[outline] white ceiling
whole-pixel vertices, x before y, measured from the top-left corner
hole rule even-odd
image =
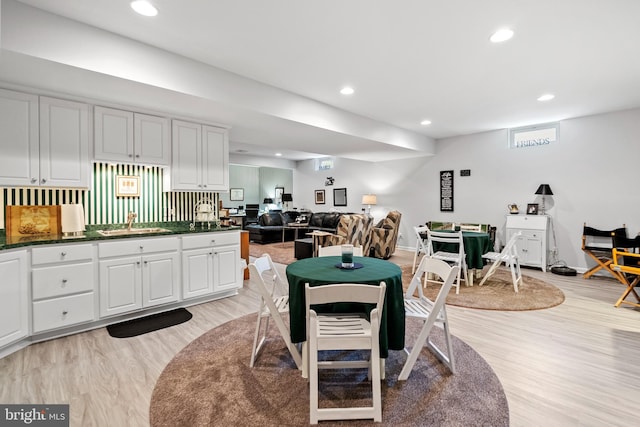
[[[298,0],[150,0],[160,10],[157,18],[144,18],[132,12],[128,0],[19,0],[27,4],[250,78],[355,114],[436,139],[491,130],[552,121],[640,106],[640,1],[636,0],[448,0],[347,0],[302,1]],[[273,154],[281,129],[274,128],[267,144],[261,146],[234,141],[231,149],[247,149],[252,154]],[[506,25],[516,32],[512,40],[495,45],[488,40],[492,32]],[[355,94],[347,97],[338,93],[343,84],[355,87]],[[542,93],[554,93],[556,98],[544,104],[536,100]],[[290,145],[285,157],[302,158]],[[423,118],[433,121],[428,128],[419,124]],[[388,151],[405,149],[389,145]],[[315,154],[335,154],[319,149]]]

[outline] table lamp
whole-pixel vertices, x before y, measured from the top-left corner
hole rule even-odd
[[[541,184],[538,188],[535,193],[537,195],[542,195],[542,205],[541,214],[545,215],[545,195],[553,195],[553,193],[549,185],[547,184]]]
[[[371,206],[377,204],[377,196],[373,194],[366,194],[362,196],[362,204],[364,205],[368,205],[368,212],[366,213],[370,213]]]
[[[286,209],[288,210],[288,203],[293,201],[291,193],[283,193],[282,196],[282,201],[285,205]]]

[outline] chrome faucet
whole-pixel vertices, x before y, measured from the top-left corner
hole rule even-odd
[[[137,215],[135,212],[131,211],[128,213],[127,220],[127,230],[130,231],[131,231],[132,227],[132,224]]]

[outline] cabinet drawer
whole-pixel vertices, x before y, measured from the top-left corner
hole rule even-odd
[[[191,249],[223,245],[240,245],[240,235],[239,231],[233,231],[231,232],[218,232],[202,234],[191,236],[186,236],[182,237],[182,245],[183,249]]]
[[[517,230],[520,231],[522,236],[525,237],[529,238],[542,239],[544,232],[544,230],[530,230],[525,229],[521,230]]]
[[[68,264],[43,268],[34,268],[32,272],[32,291],[34,300],[67,295],[94,290],[94,267],[92,262],[78,264]]]
[[[98,247],[100,258],[118,256],[137,255],[158,252],[177,251],[179,246],[177,237],[168,237],[166,238],[138,239],[125,239],[117,241],[99,243]]]
[[[78,244],[76,245],[53,246],[47,247],[38,247],[32,249],[32,265],[35,265],[58,262],[77,261],[91,260],[93,256],[92,245],[90,244]]]
[[[547,227],[547,217],[542,215],[538,216],[532,215],[517,215],[513,216],[507,216],[506,223],[506,228],[526,229],[530,229],[545,230]]]
[[[35,333],[51,329],[54,329],[94,320],[94,292],[89,293],[68,296],[35,302],[33,304],[33,332]]]

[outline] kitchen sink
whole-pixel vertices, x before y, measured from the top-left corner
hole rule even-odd
[[[100,230],[96,230],[96,232],[103,236],[115,236],[136,235],[140,235],[156,233],[170,232],[171,230],[166,229],[162,228],[133,228],[131,229]]]

